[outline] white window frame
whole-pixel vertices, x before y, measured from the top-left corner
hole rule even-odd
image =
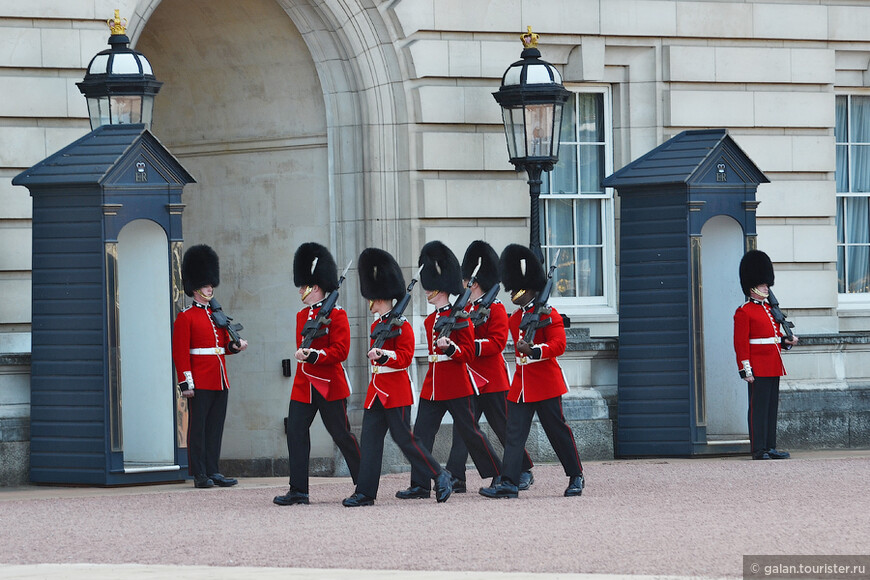
[[[613,188],[605,188],[604,192],[599,194],[549,194],[542,190],[540,198],[543,202],[541,210],[541,231],[544,236],[543,251],[547,262],[546,227],[547,212],[545,206],[547,200],[564,199],[600,199],[602,238],[602,278],[603,292],[602,296],[552,297],[549,302],[561,313],[568,315],[575,322],[616,321],[616,278],[614,192]],[[602,179],[613,172],[613,149],[612,91],[610,85],[577,85],[565,84],[565,88],[574,93],[598,93],[603,95],[604,135],[604,173]],[[565,150],[560,148],[560,158]],[[563,134],[562,143],[567,142]]]
[[[838,305],[840,310],[865,310],[870,308],[870,292],[840,293],[838,288]],[[847,101],[847,123],[851,123],[851,98],[856,96],[865,97],[870,97],[870,90],[857,88],[855,90],[843,91],[837,91],[834,97],[845,97]],[[835,191],[837,214],[839,214],[841,199],[846,198],[870,198],[870,192],[854,193],[850,191],[843,192]],[[851,145],[864,143],[853,142],[851,131],[849,131],[849,139],[844,142],[836,141],[835,135],[835,160],[836,158],[836,149],[840,146],[846,146],[846,155],[849,160],[848,167],[852,168],[851,155]],[[839,252],[841,245],[838,238],[836,244],[837,254],[839,263]],[[847,180],[851,191],[851,175],[847,175]],[[838,177],[835,172],[835,184]]]

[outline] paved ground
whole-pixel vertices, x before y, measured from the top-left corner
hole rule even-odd
[[[287,489],[284,479],[243,479],[236,488],[195,490],[190,483],[120,488],[0,487],[0,578],[139,579],[168,578],[184,580],[250,578],[297,580],[408,578],[415,580],[501,578],[505,580],[676,577],[742,577],[743,554],[869,554],[870,451],[796,452],[790,461],[761,462],[740,458],[621,460],[585,463],[588,487],[582,498],[562,498],[567,479],[557,465],[537,465],[535,485],[517,500],[488,500],[471,491],[438,505],[434,500],[398,501],[392,494],[408,484],[408,474],[384,475],[375,507],[344,509],[339,502],[353,491],[352,482],[343,478],[320,478],[312,481],[310,506],[278,507],[270,499]],[[484,483],[469,474],[470,487]]]

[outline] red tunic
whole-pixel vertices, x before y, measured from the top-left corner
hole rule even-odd
[[[415,341],[412,325],[405,319],[401,329],[401,334],[395,337],[387,339],[382,347],[383,350],[395,352],[395,358],[391,357],[382,365],[372,361],[372,373],[365,400],[364,409],[370,409],[377,397],[385,408],[391,408],[409,406],[413,404],[413,395],[411,382],[407,370],[413,360],[415,345]],[[372,331],[380,319],[376,319],[371,326]]]
[[[780,325],[774,319],[768,304],[750,300],[737,309],[734,316],[734,347],[739,371],[744,369],[744,360],[749,363],[753,375],[763,377],[777,377],[786,375],[781,354],[781,339],[783,335],[780,329]],[[767,338],[767,343],[751,344],[750,341],[762,341]]]
[[[189,371],[193,377],[194,389],[199,390],[217,390],[230,389],[226,371],[225,355],[232,353],[226,348],[230,341],[228,330],[215,326],[211,314],[211,308],[195,303],[179,313],[174,324],[172,340],[172,355],[179,383],[186,381],[184,373]],[[225,354],[211,353],[207,354],[191,354],[191,349],[223,349]]]
[[[474,327],[475,341],[479,355],[472,360],[468,364],[480,394],[501,392],[509,390],[510,384],[506,365],[503,355],[507,340],[509,330],[508,325],[508,318],[505,307],[500,301],[496,300],[491,304],[490,313],[486,321]],[[475,311],[480,304],[472,304],[470,310]]]
[[[308,403],[312,400],[311,387],[316,388],[326,400],[331,401],[347,398],[350,393],[349,383],[342,362],[347,359],[350,346],[350,329],[346,312],[341,307],[335,306],[329,316],[330,322],[324,335],[314,339],[310,347],[318,352],[318,357],[315,363],[297,362],[297,369],[291,393],[291,400]],[[318,305],[304,308],[297,313],[296,328],[296,348],[302,347],[302,330],[307,320],[315,318],[320,309]]]
[[[541,360],[527,359],[526,363],[518,362],[516,368],[508,397],[511,402],[536,402],[564,395],[568,390],[561,368],[556,359],[566,351],[566,336],[561,315],[553,308],[549,314],[543,317],[552,319],[550,324],[536,331],[534,346],[541,349]],[[510,330],[515,344],[524,334],[518,329],[524,312],[521,308],[511,315],[509,322]],[[517,358],[523,358],[519,352],[515,351]]]
[[[421,398],[437,401],[453,399],[473,395],[474,391],[467,365],[474,358],[474,331],[471,324],[464,328],[455,330],[451,333],[450,338],[457,346],[456,352],[449,358],[434,346],[437,337],[433,331],[436,318],[449,313],[449,309],[445,308],[444,312],[432,312],[424,321],[430,358],[428,369],[421,391]],[[440,360],[436,362],[432,361],[433,356],[438,356]]]

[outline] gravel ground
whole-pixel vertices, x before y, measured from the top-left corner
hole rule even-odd
[[[313,478],[310,506],[276,507],[271,498],[286,491],[285,479],[243,479],[237,488],[195,490],[191,483],[123,488],[0,488],[0,578],[75,577],[106,578],[93,570],[111,570],[115,577],[136,577],[127,565],[285,569],[282,578],[313,577],[295,575],[286,569],[608,574],[617,576],[742,577],[743,554],[868,554],[870,496],[870,452],[794,453],[791,461],[751,461],[745,458],[619,460],[584,463],[588,487],[581,498],[562,497],[567,479],[558,465],[537,465],[535,483],[519,500],[488,500],[474,492],[483,483],[469,472],[469,493],[453,495],[447,503],[437,504],[435,500],[401,500],[392,497],[396,491],[408,486],[408,474],[395,474],[382,477],[380,496],[373,507],[346,509],[339,502],[354,491],[348,478]],[[151,568],[152,577],[197,578],[206,576],[180,576],[176,568]],[[92,570],[89,575],[72,576],[79,564],[116,565]],[[58,567],[33,565],[62,564],[69,574],[57,574]],[[486,574],[460,575],[443,577],[481,578]]]

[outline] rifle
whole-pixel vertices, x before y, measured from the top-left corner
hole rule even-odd
[[[523,315],[519,328],[524,331],[523,339],[530,345],[534,344],[534,338],[537,330],[550,324],[553,321],[549,318],[544,319],[544,315],[549,315],[553,308],[547,305],[553,286],[553,276],[557,266],[557,261],[560,253],[558,250],[548,272],[548,279],[544,288],[535,299],[533,309]]]
[[[332,322],[329,318],[331,312],[336,304],[339,294],[339,290],[343,282],[353,260],[351,260],[340,276],[338,283],[339,288],[330,293],[328,297],[323,302],[316,318],[307,321],[304,326],[301,333],[303,338],[300,348],[309,348],[315,338],[318,338],[326,334],[327,326]]]
[[[227,329],[229,335],[232,343],[240,346],[240,342],[241,338],[238,333],[240,331],[244,329],[241,323],[230,324],[233,318],[229,316],[223,311],[221,306],[216,299],[212,298],[210,301],[210,307],[212,311],[212,318],[216,326]]]
[[[395,337],[401,334],[401,328],[403,324],[403,314],[410,301],[412,291],[418,280],[422,266],[418,269],[416,277],[412,279],[406,290],[405,294],[378,324],[374,328],[370,336],[374,341],[371,348],[382,348],[387,339]]]
[[[471,312],[469,317],[472,323],[476,327],[485,323],[489,316],[492,303],[495,301],[499,290],[499,284],[497,282],[485,293],[480,302],[477,309]]]
[[[477,273],[480,269],[482,260],[478,259],[478,264],[475,268],[464,291],[457,299],[452,306],[448,314],[438,318],[433,327],[433,331],[438,333],[437,338],[448,338],[453,330],[465,328],[469,326],[469,314],[465,310],[467,304],[471,294],[471,286],[476,280]]]
[[[787,320],[787,316],[780,309],[778,300],[776,298],[772,290],[768,287],[768,301],[774,320],[781,325],[786,339],[790,340],[793,339],[793,333],[791,329],[794,327],[794,323]],[[785,346],[790,347],[790,344]]]

